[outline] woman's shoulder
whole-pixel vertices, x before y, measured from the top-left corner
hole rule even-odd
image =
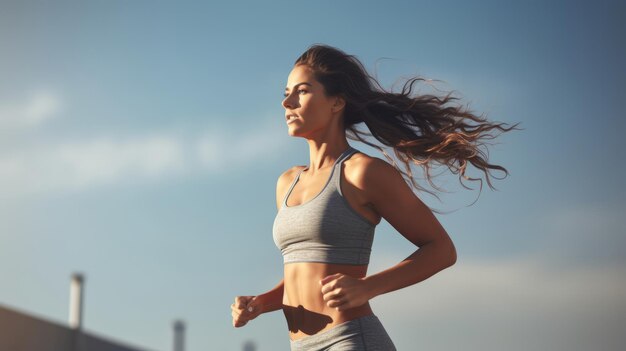
[[[277,191],[279,191],[284,188],[288,187],[295,178],[298,172],[307,167],[303,165],[297,165],[291,167],[284,171],[278,176],[277,183]]]
[[[293,180],[298,172],[307,167],[303,165],[297,165],[289,168],[285,170],[280,174],[278,178],[278,182],[285,181]]]
[[[365,153],[359,151],[354,153],[351,157],[344,161],[345,165],[345,171],[352,173],[362,174],[363,175],[367,173],[372,174],[376,174],[382,172],[387,172],[395,170],[397,171],[393,165],[382,159],[377,157],[371,156]]]
[[[390,163],[380,158],[368,155],[364,153],[358,152],[344,162],[343,174],[346,180],[358,188],[368,190],[375,189],[379,186],[380,182],[396,181],[401,178],[401,173]]]

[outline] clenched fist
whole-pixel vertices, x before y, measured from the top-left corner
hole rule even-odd
[[[257,317],[262,311],[262,307],[260,302],[256,296],[237,296],[234,303],[231,306],[233,321],[233,327],[241,327],[247,324],[251,320]]]
[[[358,278],[340,273],[327,276],[320,281],[321,291],[324,300],[329,307],[337,309],[339,311],[344,311],[348,309],[360,306],[364,304],[374,296],[371,293],[371,289],[363,278]]]

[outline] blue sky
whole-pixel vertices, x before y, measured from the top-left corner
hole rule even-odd
[[[437,182],[452,191],[439,201],[426,193],[417,195],[430,206],[453,213],[437,216],[457,245],[457,264],[416,285],[370,301],[399,349],[463,350],[618,350],[626,340],[620,327],[626,323],[626,233],[623,148],[626,45],[626,6],[616,1],[567,1],[503,3],[495,1],[381,2],[365,1],[267,2],[55,1],[0,1],[0,303],[63,324],[67,323],[70,275],[78,270],[86,275],[85,328],[93,333],[154,350],[170,350],[174,319],[187,321],[187,350],[240,350],[245,340],[255,340],[259,350],[288,350],[287,327],[280,311],[265,315],[238,330],[231,326],[230,305],[235,295],[260,294],[281,280],[282,259],[270,236],[275,213],[275,185],[277,176],[292,165],[309,163],[307,143],[288,136],[280,103],[288,74],[295,59],[312,43],[330,44],[357,56],[388,87],[413,74],[444,81],[437,87],[458,92],[462,102],[496,122],[521,123],[522,130],[501,135],[489,152],[490,161],[508,168],[511,176],[494,182],[497,192],[484,187],[477,202],[478,191],[464,190],[453,175],[439,176]],[[369,272],[378,272],[406,258],[415,248],[384,221],[377,228]],[[350,142],[356,148],[380,159],[385,157],[365,144]]]

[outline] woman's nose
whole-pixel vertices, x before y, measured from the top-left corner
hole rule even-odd
[[[285,108],[289,108],[290,109],[295,107],[295,103],[293,102],[293,98],[291,94],[289,94],[284,98],[282,102],[282,106]]]

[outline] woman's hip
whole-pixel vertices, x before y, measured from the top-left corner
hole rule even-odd
[[[295,340],[290,340],[291,351],[313,351],[317,350],[340,351],[396,351],[394,344],[380,321],[376,315],[371,314],[362,317],[343,322],[321,332]]]

